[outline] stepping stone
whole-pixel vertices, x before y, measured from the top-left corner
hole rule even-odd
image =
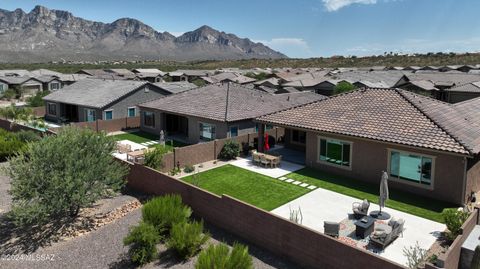
[[[286,179],[285,182],[290,183],[294,181],[293,179]]]
[[[295,181],[291,183],[294,185],[298,185],[302,182],[298,181]]]
[[[284,177],[280,177],[279,180],[283,181],[284,180],[288,178]]]
[[[156,141],[151,141],[151,144],[158,144],[160,142]]]
[[[318,187],[312,185],[306,188],[309,188],[307,189],[313,190],[317,188]]]
[[[301,187],[306,187],[310,185],[306,183],[305,183],[300,184]]]

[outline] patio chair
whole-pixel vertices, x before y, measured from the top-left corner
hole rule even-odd
[[[362,203],[356,202],[355,201],[352,205],[352,210],[355,218],[358,219],[368,215],[368,211],[370,204],[368,200],[366,199],[364,199]]]
[[[260,164],[261,162],[260,155],[256,152],[252,152],[252,160],[254,164]]]
[[[388,225],[382,224],[376,226],[374,231],[370,237],[370,242],[375,245],[381,247],[382,249],[386,247],[401,235],[403,236],[404,219],[398,219],[392,218],[388,223]]]
[[[340,224],[336,222],[324,221],[324,234],[334,237],[338,237],[339,236]]]
[[[266,167],[269,165],[270,165],[270,161],[266,159],[266,157],[262,155],[260,157],[260,163]]]

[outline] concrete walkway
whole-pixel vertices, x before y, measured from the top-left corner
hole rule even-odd
[[[332,221],[339,222],[348,218],[348,213],[352,213],[352,202],[360,202],[359,199],[354,198],[324,189],[319,188],[301,197],[273,210],[272,213],[288,219],[290,212],[290,208],[297,210],[300,206],[303,216],[303,225],[323,233],[323,221]],[[406,266],[407,259],[403,254],[403,249],[414,246],[417,241],[421,248],[429,249],[436,239],[439,234],[446,229],[446,225],[426,219],[396,210],[388,208],[382,209],[396,218],[401,218],[405,220],[403,237],[399,237],[382,252],[377,254],[385,258]],[[369,211],[378,210],[378,205],[371,203]]]
[[[254,172],[271,177],[276,178],[282,177],[293,172],[301,169],[305,167],[305,166],[285,161],[282,160],[280,167],[274,168],[266,168],[262,166],[257,165],[253,163],[251,157],[246,158],[238,158],[230,164],[253,172]]]

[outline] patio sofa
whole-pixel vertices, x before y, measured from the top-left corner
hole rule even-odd
[[[368,215],[368,211],[370,204],[368,200],[366,199],[364,199],[362,203],[356,202],[355,201],[352,205],[352,209],[355,219],[358,219]]]
[[[388,225],[382,224],[376,226],[374,231],[370,237],[370,242],[374,245],[381,246],[379,247],[384,248],[394,241],[401,233],[403,237],[404,219],[398,219],[392,218],[388,223]]]

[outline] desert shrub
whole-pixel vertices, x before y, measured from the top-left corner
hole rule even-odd
[[[163,157],[168,151],[167,147],[166,147],[162,145],[156,145],[153,151],[150,151],[145,154],[145,165],[151,168],[158,170],[162,169],[164,167],[163,158]]]
[[[253,268],[253,264],[251,256],[248,253],[248,247],[237,243],[236,242],[230,252],[229,249],[225,244],[222,243],[217,245],[211,245],[206,249],[201,252],[198,258],[197,262],[195,266],[196,269],[209,269],[213,268],[222,269],[249,269]]]
[[[55,136],[47,136],[35,143],[28,143],[26,147],[10,159],[10,165],[5,168],[5,173],[12,179],[11,188],[13,204],[12,211],[16,225],[24,225],[43,224],[53,221],[58,221],[65,217],[74,217],[78,215],[80,208],[93,205],[98,199],[110,196],[121,189],[126,183],[125,179],[129,168],[116,161],[111,154],[115,148],[115,142],[104,133],[97,133],[91,130],[72,127],[65,127]]]
[[[139,265],[143,265],[153,260],[157,255],[156,244],[161,240],[155,228],[150,224],[142,222],[137,226],[133,227],[123,241],[125,246],[130,246],[129,254],[131,261]]]
[[[0,129],[0,161],[4,161],[8,158],[14,155],[19,152],[23,149],[25,148],[26,144],[17,137],[14,133],[6,131],[7,130]]]
[[[404,255],[407,259],[407,266],[412,269],[416,269],[417,268],[423,263],[424,263],[427,255],[427,250],[420,247],[417,240],[415,245],[408,248],[404,247],[403,249],[403,253]]]
[[[17,93],[14,89],[10,88],[8,89],[4,92],[2,97],[7,100],[11,100],[16,98],[17,97]]]
[[[184,259],[191,257],[198,252],[203,244],[209,239],[209,235],[203,233],[203,222],[197,222],[183,222],[174,224],[170,232],[170,236],[167,242],[167,248],[173,250],[179,258]]]
[[[355,89],[355,86],[349,82],[343,81],[339,83],[334,87],[334,94],[338,94],[347,92],[351,91]]]
[[[447,208],[442,211],[442,216],[447,227],[448,231],[446,234],[448,240],[453,241],[461,232],[461,227],[468,217],[469,213],[462,210],[458,210],[454,208]]]
[[[191,165],[186,165],[183,170],[185,173],[191,173],[195,171],[195,167]]]
[[[222,149],[219,154],[219,158],[224,160],[228,160],[235,159],[240,153],[240,145],[234,141],[232,140],[228,140],[224,145]]]
[[[143,220],[148,223],[154,226],[159,234],[163,234],[168,233],[174,224],[179,223],[186,222],[190,216],[192,212],[189,206],[184,205],[180,196],[178,195],[165,195],[165,196],[153,198],[153,199],[149,201],[143,206],[142,211]]]
[[[33,131],[29,130],[28,131],[22,130],[13,134],[21,141],[24,142],[35,142],[41,140],[41,136],[37,133]]]

